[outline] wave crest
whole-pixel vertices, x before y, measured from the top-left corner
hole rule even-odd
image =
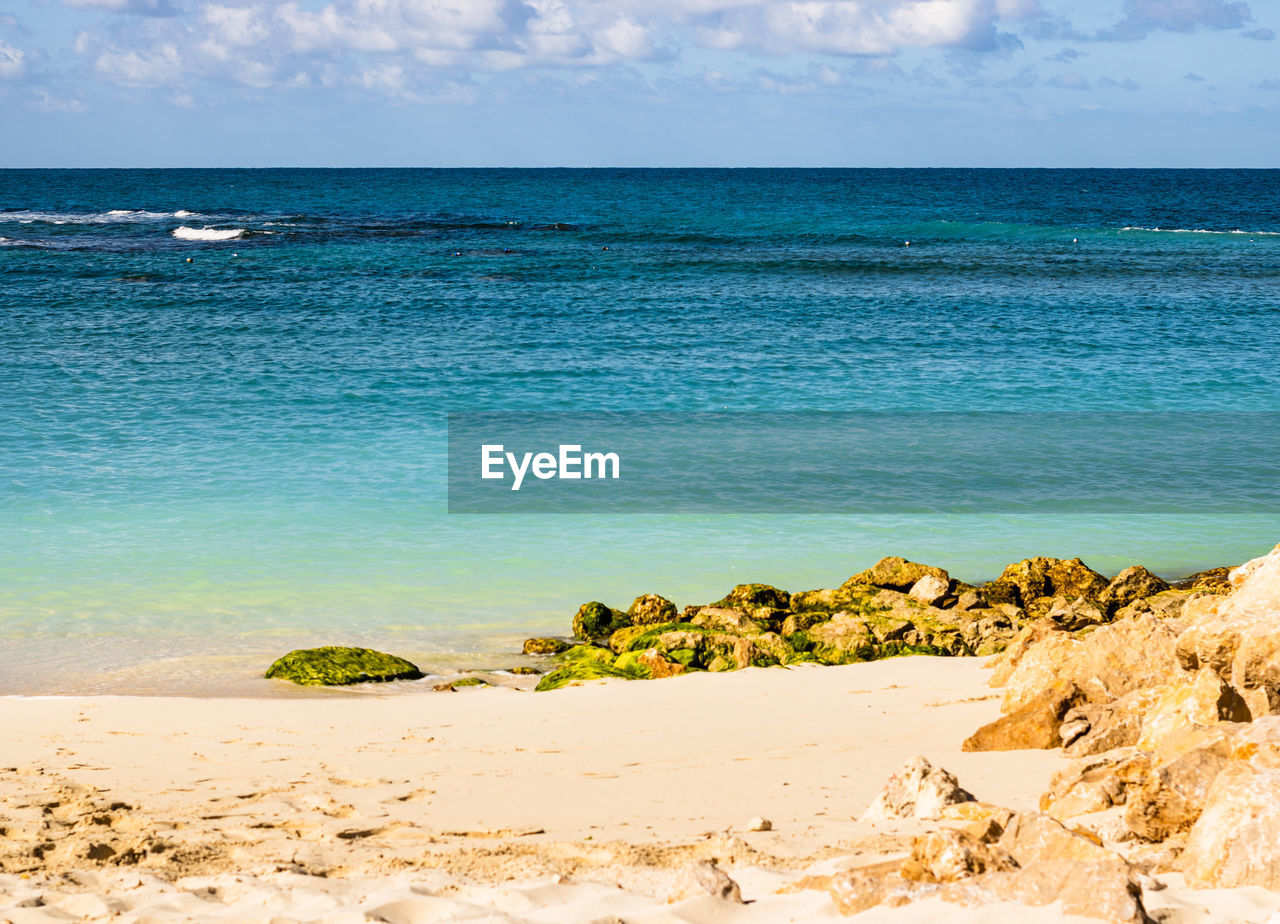
[[[218,229],[206,227],[202,228],[194,228],[186,226],[181,226],[172,232],[173,236],[179,240],[194,241],[224,241],[233,240],[243,237],[247,231],[243,228],[227,229]]]

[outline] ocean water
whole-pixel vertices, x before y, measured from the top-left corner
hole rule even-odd
[[[652,590],[684,604],[715,599],[736,582],[759,579],[794,590],[835,585],[884,554],[915,556],[975,581],[1028,554],[1079,555],[1104,572],[1139,562],[1169,575],[1246,560],[1280,541],[1273,513],[1072,513],[643,515],[449,515],[446,505],[446,418],[451,411],[1015,411],[1041,414],[1048,430],[1060,411],[1280,411],[1280,171],[814,170],[108,170],[0,172],[0,692],[265,691],[256,676],[275,655],[300,644],[372,643],[439,665],[511,665],[524,635],[565,629],[578,602],[599,598],[619,607]]]

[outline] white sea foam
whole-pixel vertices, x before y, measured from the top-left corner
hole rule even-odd
[[[194,213],[189,210],[181,209],[173,213],[173,217],[181,219],[191,217]]]
[[[1124,226],[1120,230],[1126,232],[1172,233],[1185,234],[1222,235],[1238,235],[1254,237],[1263,237],[1280,236],[1280,232],[1271,231],[1220,230],[1185,228],[1169,228],[1134,226]]]
[[[0,213],[0,222],[43,223],[59,225],[76,224],[103,224],[145,221],[154,221],[179,217],[189,217],[192,213],[184,211],[172,213],[130,209],[113,209],[103,212],[81,213],[27,210]]]
[[[173,236],[179,240],[196,241],[224,241],[238,239],[246,233],[245,229],[239,228],[234,229],[196,228],[181,226],[172,232]]]

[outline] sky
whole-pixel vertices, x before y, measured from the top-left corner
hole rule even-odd
[[[303,166],[1021,166],[1280,167],[1280,0],[295,0],[0,0],[0,167]]]

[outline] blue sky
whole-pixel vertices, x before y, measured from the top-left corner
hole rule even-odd
[[[1280,3],[1270,0],[342,0],[0,0],[0,166],[528,165],[1043,166],[1280,166]]]

